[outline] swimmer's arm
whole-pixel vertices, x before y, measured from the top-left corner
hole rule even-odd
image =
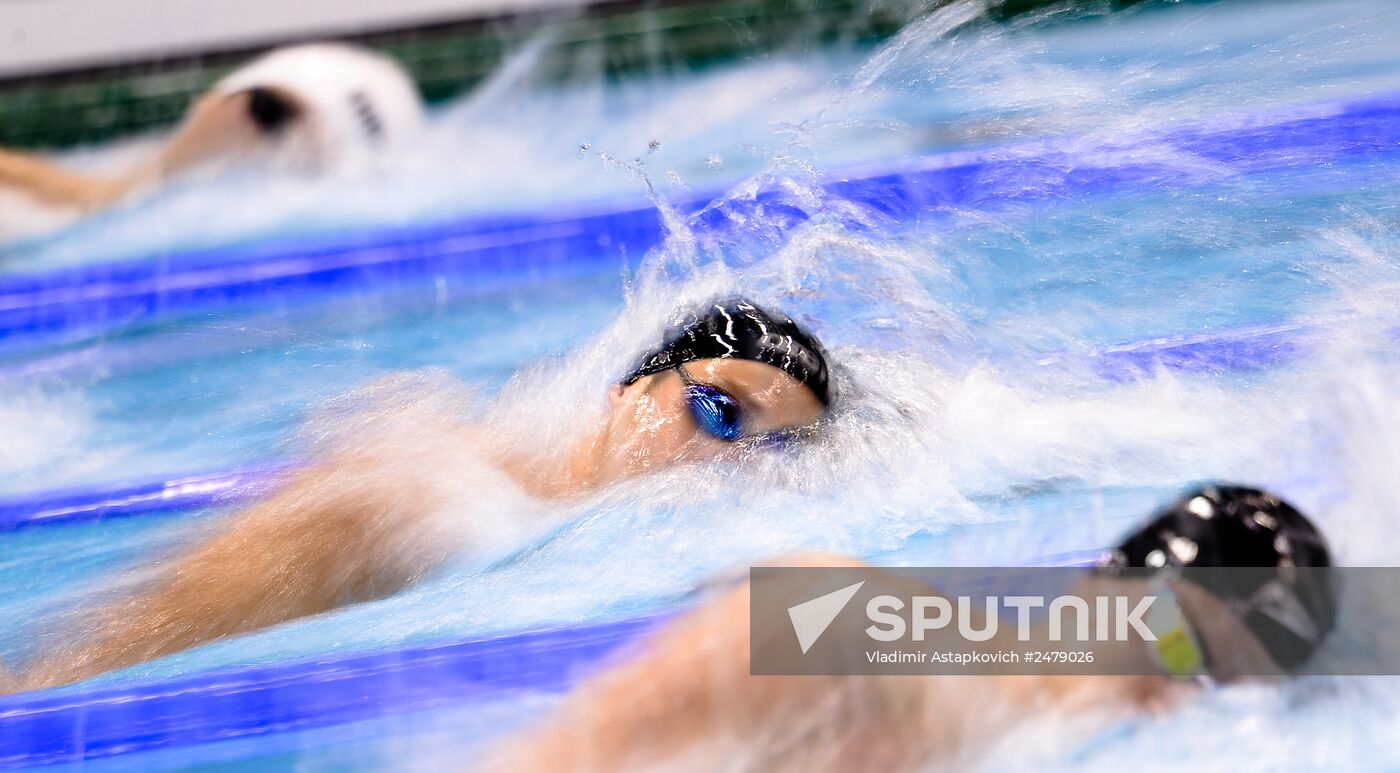
[[[433,503],[427,498],[376,486],[371,463],[363,462],[305,471],[265,502],[239,515],[224,532],[170,562],[138,594],[83,614],[84,622],[73,626],[73,640],[41,656],[19,680],[14,689],[40,689],[69,683],[179,651],[220,638],[253,631],[357,601],[381,597],[402,588],[427,566],[428,556],[408,539]]]
[[[65,169],[33,156],[0,149],[0,186],[15,189],[43,203],[89,209],[108,204],[122,197],[136,184],[135,178],[110,179],[82,174]]]
[[[750,588],[747,584],[710,601],[668,625],[636,656],[585,682],[546,723],[500,747],[482,770],[553,771],[603,771],[657,767],[666,760],[741,761],[743,769],[765,769],[772,760],[792,769],[871,770],[910,769],[953,759],[988,744],[1018,718],[1049,711],[1101,711],[1105,706],[1146,707],[1159,692],[1161,681],[1130,677],[1070,676],[751,676]],[[804,556],[775,563],[790,566],[859,566],[859,562],[828,556]],[[879,580],[895,588],[908,581],[889,576]]]
[[[887,720],[920,722],[925,691],[920,682],[883,677],[751,676],[750,671],[750,596],[748,583],[710,600],[663,628],[635,656],[584,682],[545,723],[500,747],[481,770],[549,771],[603,771],[652,768],[677,755],[703,760],[730,759],[740,753],[758,757],[744,768],[763,769],[765,755],[788,760],[814,736],[828,736],[833,729],[845,735],[834,753],[840,764],[825,766],[835,770],[874,764],[870,769],[888,769],[923,741],[905,745],[897,727],[889,727],[891,744],[867,743]],[[857,565],[849,559],[816,557],[820,565]],[[783,565],[811,565],[812,556],[778,562]],[[858,752],[859,764],[843,755]]]
[[[84,210],[97,209],[111,204],[144,185],[214,158],[234,153],[239,149],[253,146],[263,139],[246,117],[248,94],[244,92],[231,95],[209,95],[198,100],[155,158],[114,177],[105,177],[74,172],[31,155],[0,149],[0,188],[10,188],[25,194],[44,204],[75,207]],[[296,103],[292,97],[284,97],[291,103]]]

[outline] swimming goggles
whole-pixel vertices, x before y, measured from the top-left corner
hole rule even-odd
[[[684,397],[690,412],[698,426],[707,433],[725,442],[733,442],[742,438],[745,421],[744,411],[737,398],[719,388],[698,382],[692,378],[682,362],[675,367],[685,386]]]
[[[1153,659],[1166,674],[1179,678],[1206,678],[1209,674],[1205,653],[1189,621],[1180,606],[1175,593],[1161,574],[1152,577],[1149,593],[1156,598],[1143,620],[1156,638],[1156,642],[1148,642]]]

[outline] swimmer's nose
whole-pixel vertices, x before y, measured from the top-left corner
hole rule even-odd
[[[299,107],[281,94],[267,88],[254,88],[248,91],[247,109],[250,118],[261,131],[269,135],[278,133],[298,117]]]

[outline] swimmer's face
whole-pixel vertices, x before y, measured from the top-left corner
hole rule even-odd
[[[604,480],[614,480],[676,462],[708,459],[735,447],[736,443],[721,440],[698,426],[686,401],[686,383],[676,368],[644,377],[627,386],[615,385],[609,391],[610,413],[599,461]],[[744,438],[810,425],[823,414],[823,405],[809,388],[785,372],[763,363],[736,359],[702,359],[683,366],[693,382],[721,390],[739,401]]]

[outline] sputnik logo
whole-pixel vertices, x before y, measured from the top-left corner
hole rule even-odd
[[[865,582],[862,581],[788,608],[788,613],[798,639],[802,653],[806,654],[843,609]]]

